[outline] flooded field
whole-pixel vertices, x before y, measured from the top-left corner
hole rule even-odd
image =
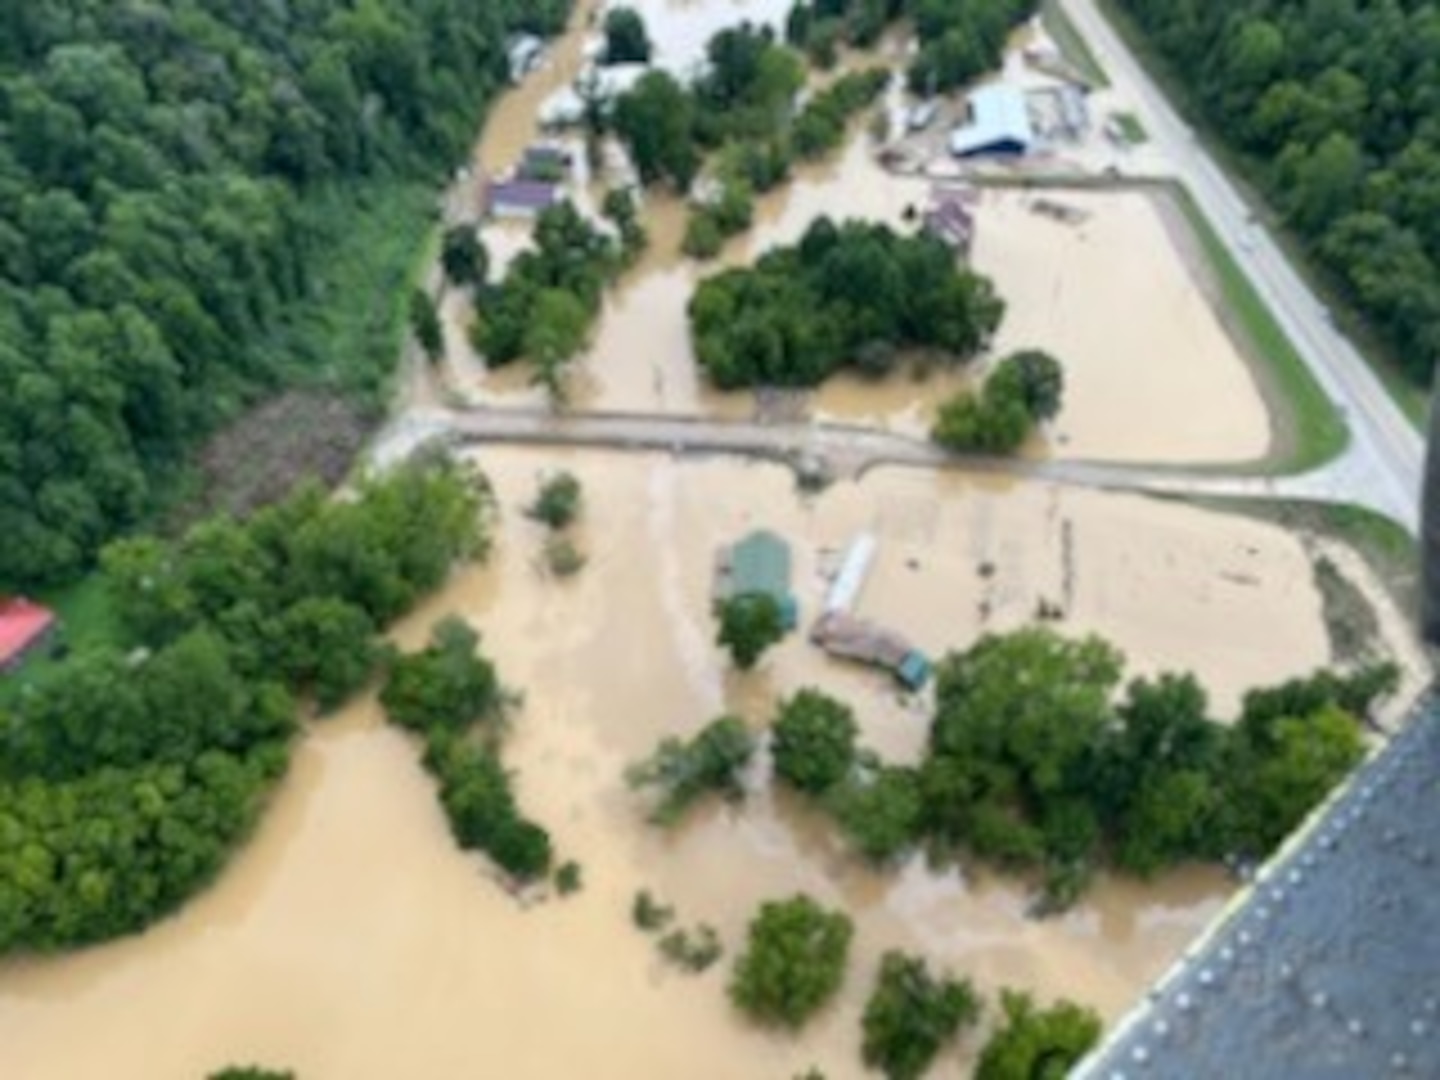
[[[1031,483],[886,470],[802,500],[788,472],[766,464],[490,449],[477,458],[495,483],[503,518],[491,564],[464,572],[395,631],[401,645],[420,645],[435,620],[453,612],[473,621],[507,684],[524,696],[506,754],[524,807],[583,868],[584,890],[525,909],[490,877],[485,860],[456,851],[413,742],[385,726],[372,697],[313,727],[252,841],[206,894],[146,935],[64,957],[0,963],[0,1078],[7,1080],[194,1080],[226,1064],[265,1063],[313,1080],[473,1077],[788,1079],[815,1065],[832,1079],[861,1077],[859,1017],[881,952],[899,946],[974,979],[986,994],[1006,985],[1079,1000],[1116,1019],[1214,916],[1234,887],[1217,869],[1193,868],[1147,883],[1102,878],[1075,911],[1044,923],[1025,918],[1026,885],[970,868],[930,869],[917,859],[882,873],[855,860],[818,812],[771,786],[759,766],[742,806],[706,805],[668,834],[650,827],[622,772],[668,734],[688,734],[724,710],[764,726],[779,698],[812,684],[853,704],[867,745],[895,761],[914,761],[926,740],[929,703],[899,694],[883,675],[830,660],[794,634],[749,675],[731,673],[714,645],[707,593],[715,548],[763,525],[791,541],[803,628],[814,615],[839,554],[862,531],[880,544],[858,610],[937,656],[1058,608],[1062,633],[1101,633],[1124,651],[1132,675],[1192,669],[1223,718],[1248,687],[1312,670],[1330,656],[1309,550],[1279,527],[1177,504]],[[1037,212],[1033,196],[989,189],[979,195],[976,267],[994,278],[1010,309],[996,349],[1049,348],[1067,364],[1067,405],[1046,446],[1055,455],[1150,461],[1239,461],[1262,456],[1270,440],[1268,417],[1244,364],[1190,277],[1156,203],[1138,192],[1059,195],[1085,217],[1071,226]],[[684,307],[701,277],[796,240],[819,213],[902,224],[928,198],[927,182],[884,172],[863,122],[843,151],[757,202],[755,227],[705,267],[679,257],[685,206],[657,195],[645,207],[652,248],[613,291],[573,381],[572,407],[742,417],[756,410],[752,395],[713,392],[694,365]],[[849,911],[857,924],[848,977],[839,998],[798,1035],[771,1034],[743,1021],[724,997],[730,961],[756,904],[802,890]],[[450,204],[457,221],[473,219],[475,173],[504,171],[537,135],[536,108],[580,70],[600,3],[585,0],[545,65],[500,101]],[[879,383],[839,377],[801,403],[811,414],[924,435],[938,403],[974,374],[904,372]],[[453,290],[441,302],[447,346],[443,381],[416,365],[411,400],[542,406],[525,366],[489,373],[467,344],[470,301]],[[666,67],[688,68],[716,28],[743,18],[778,23],[790,0],[636,0]],[[588,496],[577,539],[590,561],[576,579],[553,581],[541,569],[542,530],[522,515],[540,474],[561,466],[578,474]],[[730,950],[720,967],[696,978],[668,968],[628,914],[640,888],[677,908],[681,925],[713,924]],[[498,263],[524,247],[525,228],[510,223],[485,230]],[[983,1033],[937,1062],[938,1075],[970,1062]],[[1401,621],[1380,604],[1382,633],[1401,638]],[[1326,549],[1358,581],[1365,569]]]
[[[1218,871],[1187,871],[1147,885],[1104,880],[1074,913],[1047,923],[1024,919],[1024,888],[986,874],[934,873],[915,863],[882,875],[855,862],[819,816],[756,779],[757,793],[738,808],[708,807],[670,835],[649,828],[620,774],[665,734],[688,732],[727,707],[764,723],[776,697],[813,683],[854,703],[868,743],[899,761],[914,756],[924,739],[926,708],[899,698],[880,675],[829,661],[794,635],[749,676],[728,675],[714,646],[706,599],[713,548],[762,523],[792,539],[802,617],[816,612],[823,564],[861,528],[877,532],[881,549],[859,610],[901,628],[930,650],[967,646],[983,629],[1020,625],[1044,596],[1067,608],[1063,629],[1109,635],[1140,669],[1192,667],[1227,710],[1245,685],[1302,671],[1325,659],[1325,638],[1304,552],[1286,533],[1264,524],[1136,498],[885,471],[803,503],[780,468],[590,454],[576,458],[516,450],[484,453],[505,519],[491,566],[463,573],[398,631],[404,645],[419,644],[436,618],[455,611],[474,621],[508,684],[525,694],[506,760],[518,770],[521,802],[584,867],[584,891],[524,912],[451,842],[414,748],[364,702],[317,726],[251,844],[206,895],[148,935],[64,958],[0,965],[0,1075],[35,1080],[197,1077],[226,1062],[264,1061],[296,1068],[306,1080],[457,1076],[786,1078],[815,1063],[833,1078],[858,1076],[858,1019],[880,951],[894,945],[920,951],[993,989],[1003,984],[1077,997],[1116,1017],[1218,909],[1231,887]],[[802,889],[852,912],[858,932],[843,997],[797,1037],[766,1034],[742,1022],[723,997],[724,968],[695,979],[665,968],[627,913],[640,887],[677,906],[684,923],[711,922],[733,949],[756,902]],[[543,468],[571,467],[584,482],[589,505],[579,539],[591,563],[570,582],[547,581],[537,570],[541,531],[519,513]]]
[[[1009,309],[994,352],[1037,346],[1054,352],[1067,367],[1066,407],[1045,440],[1044,452],[1060,456],[1177,463],[1250,461],[1262,457],[1270,446],[1270,420],[1248,368],[1190,273],[1155,197],[1139,191],[1069,192],[1047,197],[1077,211],[1084,221],[1070,225],[1035,211],[1036,196],[993,188],[979,194],[974,265],[994,280]],[[797,167],[793,181],[757,200],[755,226],[729,244],[715,263],[697,264],[679,254],[687,209],[672,196],[651,195],[644,214],[653,239],[649,254],[610,292],[589,348],[574,364],[570,401],[572,408],[743,416],[755,411],[751,394],[718,394],[706,384],[690,345],[686,306],[699,280],[726,267],[750,264],[767,250],[795,242],[820,214],[880,221],[908,231],[929,197],[929,181],[891,174],[875,161],[878,145],[862,121],[845,147],[827,162]],[[970,372],[930,373],[906,369],[879,383],[851,376],[834,379],[811,395],[807,406],[815,416],[865,422],[918,436],[926,435],[939,403],[982,371],[984,358]],[[492,405],[538,407],[545,401],[521,369],[487,373],[464,336],[471,314],[462,296],[446,302],[448,372],[459,397]],[[514,161],[535,128],[526,121],[541,84],[548,91],[578,55],[577,28],[552,64],[504,100],[476,155],[492,169]],[[500,223],[486,228],[486,238],[502,262],[524,242],[524,223]],[[731,4],[657,4],[677,20],[723,15]]]

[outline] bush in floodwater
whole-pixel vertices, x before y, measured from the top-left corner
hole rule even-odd
[[[672,906],[660,904],[647,890],[641,890],[635,895],[632,905],[632,920],[639,929],[650,933],[665,928],[674,918],[674,910]]]
[[[527,510],[529,516],[556,530],[565,528],[578,518],[582,508],[583,490],[580,481],[572,473],[561,471],[546,478],[541,484],[535,500]]]
[[[558,578],[568,578],[580,572],[587,563],[586,557],[568,537],[555,535],[547,538],[543,551],[545,565],[551,575]]]
[[[702,924],[693,930],[674,929],[659,940],[659,951],[669,962],[690,973],[701,973],[714,964],[724,954],[723,946],[715,929],[707,924]]]
[[[579,891],[583,886],[582,868],[575,860],[569,860],[560,866],[556,871],[554,881],[557,893],[562,897],[571,895]]]
[[[888,950],[884,956],[864,1013],[862,1055],[867,1066],[882,1070],[889,1080],[914,1080],[923,1075],[942,1048],[963,1028],[975,1024],[981,1010],[981,1000],[968,980],[932,976],[923,959]]]
[[[707,725],[691,739],[665,738],[650,757],[630,767],[625,775],[632,788],[653,787],[659,789],[660,797],[649,818],[654,823],[667,826],[675,824],[695,800],[712,790],[734,800],[741,796],[740,773],[753,755],[755,740],[742,721],[734,716],[722,716]]]
[[[786,900],[766,902],[750,924],[745,952],[737,960],[729,990],[732,1001],[749,1015],[763,1022],[798,1028],[836,993],[843,979],[854,925],[844,912],[829,911],[802,894]]]

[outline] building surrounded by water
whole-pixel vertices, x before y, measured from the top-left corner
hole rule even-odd
[[[955,128],[949,136],[949,147],[953,156],[963,158],[984,155],[1017,156],[1027,153],[1035,142],[1035,136],[1025,95],[1019,88],[1002,83],[995,83],[977,88],[967,97],[967,122]]]
[[[716,556],[712,592],[712,600],[718,604],[737,596],[759,594],[770,596],[780,608],[784,629],[793,630],[798,623],[799,607],[791,586],[791,554],[789,546],[781,537],[768,530],[760,529],[749,534],[736,543],[719,549]]]

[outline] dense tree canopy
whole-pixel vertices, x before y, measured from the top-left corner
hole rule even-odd
[[[616,132],[626,143],[641,180],[648,185],[664,178],[681,191],[687,191],[699,168],[701,156],[695,145],[695,107],[693,98],[683,86],[665,71],[648,72],[616,103],[613,120]]]
[[[484,550],[478,492],[471,477],[444,463],[399,470],[392,478],[363,485],[352,502],[328,502],[312,489],[263,511],[246,523],[217,518],[173,542],[138,537],[110,548],[103,559],[129,651],[78,655],[20,693],[9,711],[0,708],[0,951],[64,947],[137,930],[172,909],[213,876],[253,822],[267,792],[286,766],[297,692],[333,705],[367,678],[378,657],[376,630],[437,583],[456,559]]]
[[[522,253],[512,262],[502,283],[480,287],[477,293],[477,318],[470,331],[473,343],[491,366],[501,366],[525,356],[537,363],[538,379],[559,396],[560,377],[563,367],[582,347],[600,307],[603,288],[621,267],[620,253],[614,241],[591,224],[567,201],[541,212],[534,231],[535,248]]]
[[[610,64],[645,63],[649,61],[652,47],[643,19],[637,11],[628,7],[614,7],[607,11],[603,27],[605,42],[602,63]]]
[[[928,237],[901,237],[883,225],[849,221],[838,225],[823,216],[811,224],[797,246],[769,251],[753,268],[728,270],[702,282],[691,299],[689,313],[698,359],[711,379],[722,388],[762,384],[813,386],[844,365],[856,363],[867,346],[930,346],[960,361],[986,346],[1003,317],[1004,306],[987,278],[956,266],[952,253],[941,241]]]
[[[478,109],[505,77],[505,35],[518,28],[553,31],[569,9],[564,0],[324,0],[279,5],[192,0],[140,5],[91,0],[0,4],[0,344],[0,589],[32,584],[76,574],[110,536],[144,518],[186,447],[247,399],[283,379],[334,379],[333,357],[296,355],[274,345],[303,311],[328,299],[314,294],[328,242],[315,209],[365,177],[432,177],[449,168],[473,133]],[[383,372],[366,374],[372,391]]]
[[[870,47],[877,41],[889,22],[904,15],[912,19],[920,47],[909,69],[909,83],[916,93],[942,92],[958,87],[999,66],[1010,31],[1036,11],[1037,0],[874,0],[802,0],[793,7],[787,22],[786,39],[826,67],[836,60],[836,46],[843,41],[859,47]]]
[[[1165,675],[1154,681],[1137,680],[1114,702],[1122,666],[1118,652],[1097,639],[1066,640],[1045,629],[1027,629],[1002,637],[986,637],[965,655],[947,657],[937,670],[937,709],[921,780],[926,830],[942,842],[959,843],[1004,865],[1045,867],[1049,903],[1063,906],[1079,894],[1089,870],[1108,847],[1123,867],[1144,873],[1187,859],[1266,856],[1358,761],[1363,747],[1356,718],[1395,683],[1390,664],[1342,677],[1326,672],[1251,695],[1233,727],[1209,720],[1204,693],[1190,676]]]
[[[398,658],[392,665],[380,700],[392,722],[424,734],[438,729],[455,735],[480,725],[497,737],[502,728],[506,703],[503,690],[492,664],[478,652],[479,636],[465,621],[452,616],[434,626],[431,642],[425,649]]]
[[[1435,121],[1440,104],[1440,3],[1430,0],[1306,3],[1271,0],[1124,0],[1121,6],[1134,15],[1190,86],[1195,103],[1241,152],[1272,200],[1390,344],[1403,367],[1418,381],[1426,380],[1440,355],[1440,128]]]
[[[432,629],[429,645],[417,652],[400,656],[392,665],[380,698],[389,720],[425,737],[425,765],[440,783],[440,799],[456,841],[462,848],[484,851],[504,870],[519,880],[531,880],[549,873],[552,851],[548,832],[521,814],[499,752],[510,702],[491,662],[479,651],[479,636],[464,620],[453,616],[442,619]]]

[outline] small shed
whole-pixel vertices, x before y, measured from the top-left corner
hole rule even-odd
[[[502,218],[534,217],[561,201],[557,184],[543,181],[519,179],[490,181],[485,187],[482,197],[482,211],[487,216]]]
[[[861,662],[887,670],[910,691],[918,691],[924,687],[932,672],[932,665],[928,657],[898,633],[838,610],[824,613],[810,631],[811,641],[829,654]]]
[[[57,622],[55,614],[47,608],[24,598],[0,599],[0,672],[8,672],[17,668],[28,655],[45,644],[54,632]]]
[[[1034,133],[1024,92],[1014,87],[998,83],[979,88],[970,94],[967,103],[968,118],[966,123],[954,129],[950,136],[950,151],[956,157],[970,157],[980,155],[1024,155],[1034,143]]]
[[[786,630],[794,629],[798,622],[798,604],[791,588],[791,554],[788,544],[772,531],[760,529],[751,533],[736,543],[720,550],[717,554],[712,592],[713,601],[719,603],[736,596],[759,593],[771,596],[780,608]]]

